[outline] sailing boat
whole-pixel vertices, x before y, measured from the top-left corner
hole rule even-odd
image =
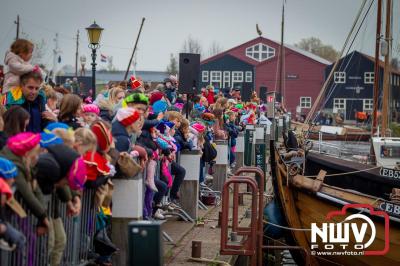
[[[400,172],[395,169],[400,153],[400,138],[387,138],[383,132],[381,137],[372,138],[373,149],[376,159],[376,164],[372,165],[363,164],[308,151],[298,150],[296,145],[283,147],[271,143],[271,171],[273,179],[274,191],[285,218],[288,243],[300,246],[309,254],[313,251],[325,250],[320,247],[321,240],[315,248],[311,232],[312,223],[316,223],[318,227],[327,222],[327,216],[336,224],[341,224],[344,220],[330,214],[334,212],[348,211],[352,214],[363,214],[374,222],[375,233],[371,230],[365,234],[374,240],[369,248],[382,251],[380,256],[339,256],[334,253],[322,253],[315,256],[309,256],[312,265],[400,265],[400,259],[400,202],[400,182]],[[293,255],[298,264],[304,264],[306,254],[293,252]],[[378,210],[387,212],[385,218],[371,215]],[[354,246],[357,242],[355,236],[346,243],[350,246]],[[378,0],[378,18],[380,17],[382,0]],[[357,204],[358,208],[345,209],[348,204]],[[390,15],[391,0],[387,0],[388,16]],[[334,251],[344,251],[339,247],[335,246]],[[387,76],[385,86],[386,94],[388,89]],[[356,224],[360,226],[362,222],[358,220]],[[368,208],[362,207],[364,204],[368,204]],[[296,143],[292,140],[285,143]],[[381,112],[384,118],[385,112]],[[306,161],[303,155],[306,153]],[[376,108],[374,112],[376,118]]]

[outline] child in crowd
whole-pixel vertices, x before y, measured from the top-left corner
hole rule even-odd
[[[230,149],[229,158],[231,170],[235,167],[235,162],[236,156],[235,158],[236,148],[236,140],[238,136],[239,132],[238,128],[235,124],[236,117],[236,113],[231,110],[229,110],[224,114],[227,116],[227,120],[225,124],[226,131],[228,132],[229,138],[229,143]]]
[[[97,120],[99,119],[100,110],[98,106],[94,104],[84,104],[82,108],[82,114],[83,120],[85,127],[90,128],[93,123]]]
[[[66,94],[61,101],[60,106],[60,111],[58,117],[58,121],[66,124],[74,130],[80,127],[82,127],[83,124],[79,119],[82,108],[82,99],[78,96],[74,94]]]
[[[39,71],[39,67],[31,65],[29,62],[32,56],[33,51],[34,47],[33,43],[27,40],[23,39],[16,39],[11,46],[9,51],[6,52],[5,58],[4,62],[6,67],[4,83],[2,93],[6,93],[13,87],[19,86],[20,82],[19,77],[24,74],[33,71],[34,69]]]

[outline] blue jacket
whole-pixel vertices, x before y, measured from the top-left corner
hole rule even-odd
[[[236,125],[232,122],[227,122],[229,123],[225,123],[225,128],[227,131],[229,135],[230,141],[230,146],[232,147],[236,146],[236,138],[238,137],[239,131]]]
[[[119,121],[116,121],[112,123],[112,134],[115,140],[115,148],[120,152],[130,152],[131,148],[131,142],[130,137],[125,128]]]

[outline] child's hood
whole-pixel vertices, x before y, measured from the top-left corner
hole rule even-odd
[[[16,59],[20,61],[22,60],[22,58],[16,54],[10,51],[7,51],[5,57],[4,62],[7,66],[11,60]]]

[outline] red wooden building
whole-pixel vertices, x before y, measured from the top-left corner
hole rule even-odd
[[[201,86],[205,86],[211,84],[218,88],[240,88],[243,94],[248,95],[250,91],[256,90],[262,98],[266,91],[278,91],[279,81],[279,43],[262,37],[259,37],[216,55],[206,59],[201,62]],[[289,45],[285,45],[284,52],[284,78],[282,92],[287,109],[293,113],[296,112],[296,108],[299,106],[303,114],[307,113],[317,96],[324,82],[324,72],[327,65],[332,64],[329,61],[293,46]]]

